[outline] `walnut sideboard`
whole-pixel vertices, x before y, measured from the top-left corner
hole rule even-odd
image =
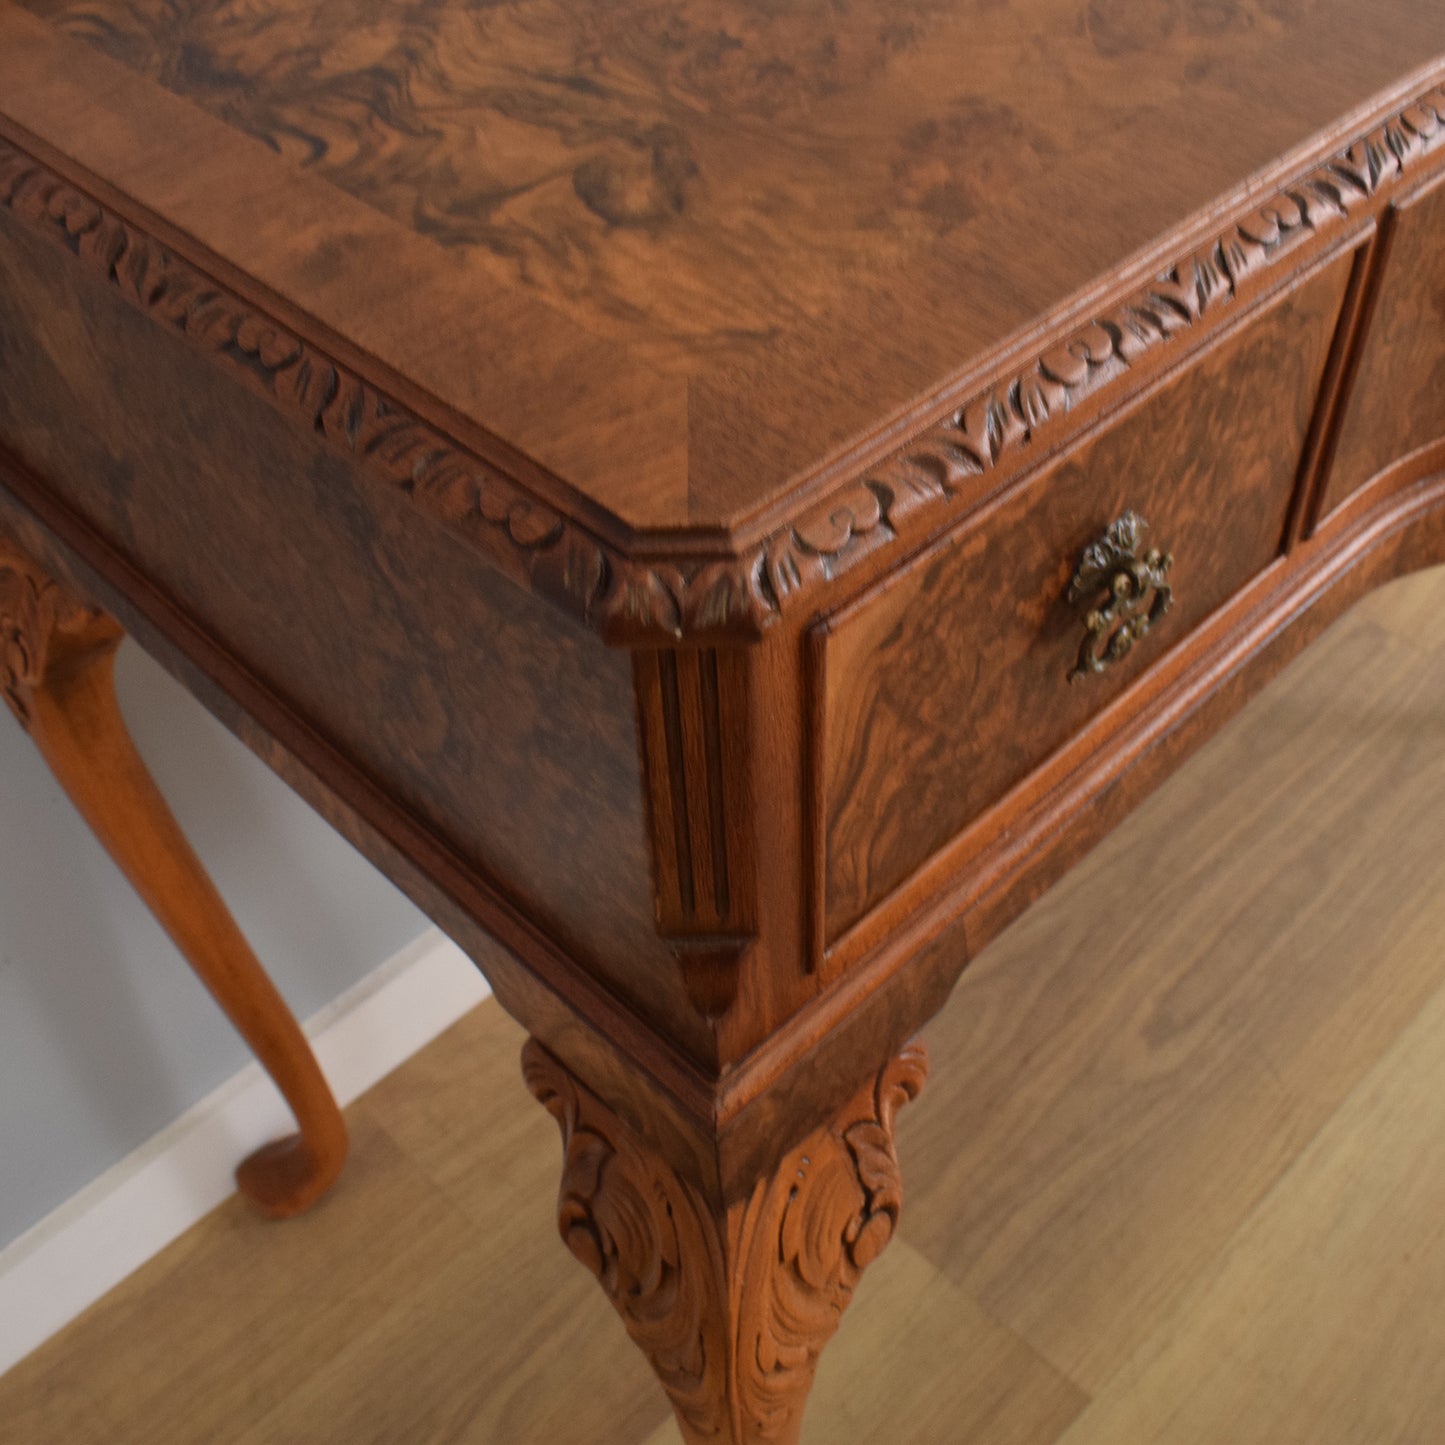
[[[130,750],[109,686],[109,659],[124,630],[152,651],[463,944],[531,1035],[522,1067],[564,1136],[559,1225],[655,1368],[689,1442],[796,1442],[815,1363],[902,1206],[894,1116],[924,1083],[921,1031],[969,960],[1340,610],[1381,580],[1445,557],[1445,7],[1407,0],[375,0],[0,0],[0,684],[57,774],[272,1070],[302,1129],[242,1167],[242,1188],[276,1214],[306,1207],[341,1167],[346,1133],[301,1038]]]

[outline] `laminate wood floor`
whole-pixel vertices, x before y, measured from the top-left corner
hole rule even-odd
[[[1396,583],[1352,612],[976,963],[928,1034],[935,1066],[926,1096],[903,1114],[900,1145],[908,1193],[900,1237],[870,1272],[821,1369],[806,1437],[811,1445],[1432,1445],[1445,1440],[1445,612],[1445,571]],[[310,1445],[677,1445],[661,1395],[593,1282],[556,1241],[551,1213],[560,1153],[554,1126],[519,1082],[520,1030],[487,1003],[353,1106],[354,1156],[340,1192],[306,1220],[267,1225],[232,1199],[0,1381],[0,1439],[8,1445]]]

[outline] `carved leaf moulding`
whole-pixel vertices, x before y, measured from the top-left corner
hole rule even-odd
[[[1018,371],[958,404],[880,462],[839,486],[741,555],[664,561],[631,559],[288,329],[56,174],[9,140],[0,136],[0,205],[63,244],[146,314],[201,347],[283,410],[388,480],[486,554],[501,570],[618,643],[663,644],[687,638],[757,637],[781,612],[891,541],[936,527],[959,492],[1020,456],[1086,400],[1098,398],[1142,359],[1219,309],[1299,244],[1340,224],[1402,178],[1427,154],[1445,146],[1445,88],[1435,87],[1263,202],[1131,295],[1052,345]]]
[[[58,610],[64,602],[52,584],[17,551],[0,532],[0,690],[22,726],[29,726],[29,696],[43,679],[48,641],[56,626]]]
[[[1445,146],[1445,89],[1436,86],[1347,147],[1287,185],[1147,284],[1054,344],[1009,377],[976,393],[858,478],[837,487],[807,513],[772,534],[759,551],[769,601],[781,607],[792,595],[815,588],[906,530],[922,533],[972,479],[994,472],[1086,400],[1097,397],[1145,357],[1236,298],[1246,282],[1252,282],[1307,239],[1339,226],[1406,174],[1426,154]]]
[[[494,466],[473,454],[283,325],[232,293],[134,224],[123,219],[5,138],[0,136],[0,206],[67,248],[147,316],[196,345],[283,411],[411,496],[418,504],[468,540],[515,579],[608,636],[675,639],[685,634],[745,630],[755,635],[762,621],[754,590],[731,556],[708,563],[635,564]]]
[[[90,635],[99,638],[119,635],[118,625],[56,582],[23,551],[6,531],[0,530],[0,693],[21,725],[29,731],[33,693],[43,682],[53,643],[59,634]]]

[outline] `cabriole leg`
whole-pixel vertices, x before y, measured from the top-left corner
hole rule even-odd
[[[894,1141],[895,1111],[920,1092],[928,1069],[923,1045],[915,1043],[894,1059],[825,1126],[806,1137],[742,1200],[719,1207],[676,1171],[534,1040],[522,1056],[527,1084],[559,1122],[565,1147],[558,1227],[566,1245],[594,1274],[667,1390],[688,1445],[795,1445],[818,1358],[840,1322],[862,1272],[880,1254],[895,1230],[901,1206],[901,1184]]]
[[[0,681],[7,704],[30,735],[62,788],[269,1072],[298,1119],[301,1134],[272,1143],[243,1161],[236,1174],[241,1191],[264,1213],[277,1218],[298,1214],[319,1199],[336,1179],[347,1152],[346,1126],[302,1031],[248,945],[166,805],[129,738],[113,689],[113,662],[123,631],[114,619],[79,599],[43,571],[9,536],[0,531]]]

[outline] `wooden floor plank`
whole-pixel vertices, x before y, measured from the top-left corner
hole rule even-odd
[[[1445,995],[1442,991],[1321,1132],[1232,1243],[1221,1265],[1115,1379],[1063,1439],[1063,1445],[1117,1445],[1121,1441],[1168,1445],[1420,1445],[1445,1438],[1445,1148]],[[1439,931],[1422,928],[1416,946],[1438,949]]]
[[[385,1136],[353,1111],[353,1149],[345,1189],[338,1190],[312,1213],[282,1226],[262,1219],[235,1197],[92,1307],[80,1319],[0,1379],[0,1439],[32,1445],[70,1445],[94,1439],[108,1444],[233,1441],[276,1400],[286,1398],[337,1355],[418,1276],[429,1274],[467,1232],[467,1222]]]
[[[911,1239],[950,1276],[1087,1390],[1093,1392],[1161,1321],[1344,1098],[1445,979],[1445,949],[1402,949],[1422,918],[1445,936],[1445,656],[1357,614],[1334,631],[977,963],[929,1034],[937,1061],[928,1097],[902,1121]]]
[[[309,1445],[333,1441],[359,1445],[457,1445],[463,1442],[545,1442],[549,1445],[630,1444],[644,1438],[669,1415],[667,1405],[646,1366],[590,1279],[532,1217],[498,1229],[498,1238],[458,1247],[370,1317],[365,1329],[235,1437],[238,1445]]]
[[[556,1122],[539,1107],[524,1085],[519,1061],[526,1033],[496,1006],[474,1010],[366,1095],[360,1106],[478,1229],[494,1237],[499,1222],[519,1215],[519,1201],[533,1201],[523,1218],[527,1226],[551,1222],[550,1209],[560,1178],[561,1150]]]
[[[1087,1398],[1010,1332],[998,1325],[900,1236],[866,1274],[837,1335],[824,1353],[803,1428],[803,1445],[851,1445],[855,1442],[884,1442],[888,1445],[962,1445],[1052,1445],[1084,1406]],[[682,1435],[671,1419],[646,1440],[645,1445],[681,1445]]]

